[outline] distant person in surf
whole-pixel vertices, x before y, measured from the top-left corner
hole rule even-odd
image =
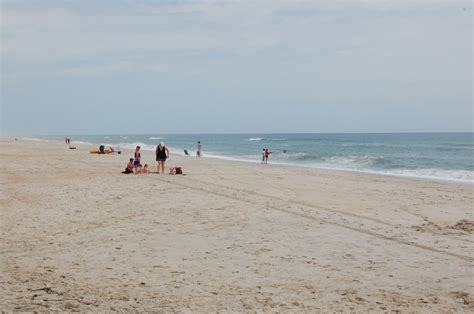
[[[261,161],[265,164],[269,163],[268,162],[268,158],[271,153],[268,148],[265,148],[263,151],[263,161]]]
[[[200,141],[198,141],[197,144],[197,151],[196,153],[197,157],[201,157],[202,155],[202,146]]]
[[[169,151],[167,147],[165,146],[163,142],[162,142],[157,146],[156,151],[157,171],[157,173],[160,173],[160,165],[161,167],[161,172],[164,173],[164,170],[166,159],[169,158]]]

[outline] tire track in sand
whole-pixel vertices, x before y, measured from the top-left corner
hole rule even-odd
[[[314,221],[322,222],[381,239],[425,250],[432,252],[457,258],[470,262],[474,261],[473,257],[460,254],[443,249],[433,247],[431,242],[438,242],[444,238],[434,239],[422,239],[430,244],[418,243],[422,235],[417,234],[418,238],[413,238],[410,234],[414,231],[406,227],[396,226],[374,218],[362,216],[345,212],[307,204],[303,202],[293,201],[288,201],[263,194],[253,191],[248,191],[215,184],[194,179],[190,179],[196,184],[191,185],[173,180],[165,179],[159,179],[173,185],[204,192],[225,198],[271,209]],[[291,204],[298,206],[303,211],[292,210]],[[223,190],[228,190],[228,192],[212,190],[211,185]],[[261,201],[253,201],[249,196],[255,199],[255,196],[260,197]],[[354,219],[349,221],[343,216],[348,216]],[[394,227],[396,232],[392,229],[387,230],[387,226]],[[369,221],[374,225],[371,226],[366,223]],[[472,248],[467,250],[472,252]]]

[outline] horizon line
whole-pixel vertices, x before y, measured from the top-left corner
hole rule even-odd
[[[70,134],[66,133],[60,134],[2,134],[0,137],[5,138],[19,136],[17,137],[32,136],[81,136],[106,135],[110,136],[133,135],[256,135],[289,134],[470,134],[468,133],[474,134],[473,130],[469,131],[419,131],[413,132],[409,131],[387,132],[245,132],[239,133],[235,132],[213,133],[203,133],[199,132],[193,133],[163,133],[159,132],[149,133],[84,133]]]

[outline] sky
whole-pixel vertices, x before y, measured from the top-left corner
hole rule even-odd
[[[121,134],[208,133],[286,133],[309,132],[321,133],[370,132],[473,132],[472,72],[473,26],[471,1],[375,1],[239,1],[63,0],[1,0],[1,129],[3,135]]]

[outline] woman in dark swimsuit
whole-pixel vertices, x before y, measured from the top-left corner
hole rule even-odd
[[[164,167],[166,159],[169,157],[169,151],[167,147],[165,146],[163,142],[162,142],[157,146],[156,151],[157,171],[159,174],[160,170],[160,164],[162,173],[164,173]]]

